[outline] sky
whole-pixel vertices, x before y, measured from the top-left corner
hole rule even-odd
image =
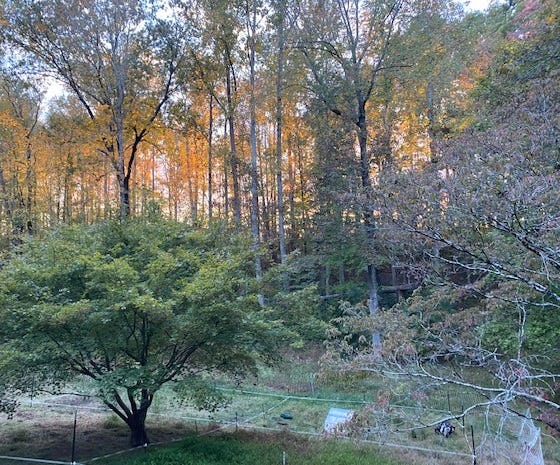
[[[485,10],[488,6],[490,2],[490,0],[462,0],[463,3],[467,5],[467,9],[470,10],[481,10],[481,11]]]
[[[466,5],[466,10],[475,10],[484,11],[488,6],[492,0],[459,0]],[[62,87],[61,85],[53,81],[51,81],[47,87],[47,95],[46,95],[48,99],[56,97],[60,95]]]

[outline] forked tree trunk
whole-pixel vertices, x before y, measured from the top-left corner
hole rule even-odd
[[[130,447],[136,447],[143,446],[149,444],[149,439],[146,430],[145,424],[147,409],[142,409],[137,411],[128,418],[126,422],[130,429]]]
[[[128,392],[128,402],[116,391],[113,392],[113,402],[105,398],[104,402],[113,412],[127,424],[130,430],[130,447],[137,447],[149,444],[149,439],[146,430],[145,423],[148,410],[153,400],[153,394],[146,389],[142,389],[139,398],[135,398],[135,392]]]

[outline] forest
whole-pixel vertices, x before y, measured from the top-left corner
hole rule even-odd
[[[0,11],[0,411],[9,414],[17,407],[17,396],[36,386],[57,386],[80,374],[96,382],[100,399],[130,427],[132,446],[148,442],[144,422],[157,391],[171,383],[179,395],[202,408],[218,408],[221,400],[208,381],[214,373],[242,376],[275,359],[281,352],[322,347],[322,364],[330,377],[389,376],[419,383],[444,383],[479,392],[487,400],[466,409],[502,404],[522,416],[527,407],[548,432],[560,434],[560,4],[553,0],[495,1],[485,12],[465,10],[463,3],[431,0],[1,0]]]

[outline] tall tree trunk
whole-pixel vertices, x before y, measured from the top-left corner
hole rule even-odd
[[[253,0],[249,30],[249,35],[250,73],[249,77],[250,85],[250,137],[251,159],[251,232],[252,236],[254,253],[255,275],[258,282],[262,281],[262,269],[260,243],[259,209],[258,188],[258,172],[257,149],[256,120],[255,76],[255,47],[256,25],[256,17],[257,9],[255,0]],[[258,300],[260,305],[264,306],[264,297],[259,293]]]
[[[23,201],[25,214],[25,229],[28,235],[33,234],[34,227],[33,218],[33,208],[35,201],[35,183],[36,185],[35,171],[33,168],[33,158],[32,153],[31,144],[29,141],[26,150],[26,187],[27,191],[25,200]]]
[[[13,215],[13,203],[14,202],[10,201],[3,169],[0,164],[0,197],[2,200],[2,205],[0,209],[0,215],[3,211],[3,215],[8,222],[12,225],[12,233],[13,231],[14,220]],[[5,232],[0,229],[0,234]]]
[[[120,171],[117,177],[119,181],[119,215],[122,220],[129,217],[131,212],[130,207],[130,196],[129,183],[130,177],[121,172]]]
[[[308,233],[308,226],[310,223],[310,214],[308,214],[308,210],[306,204],[307,184],[305,176],[305,168],[306,164],[303,158],[303,151],[297,150],[299,178],[298,181],[298,187],[301,205],[303,206],[302,211],[301,225],[302,235],[302,251],[304,254],[308,254],[310,249],[310,236]],[[295,212],[295,205],[294,207],[293,206]]]
[[[70,223],[72,216],[72,207],[71,203],[72,196],[70,191],[71,189],[71,179],[73,168],[72,158],[70,152],[68,152],[67,157],[67,163],[65,169],[63,180],[63,189],[64,193],[63,198],[62,213],[61,218],[63,223]]]
[[[103,174],[104,172],[103,181],[103,219],[108,219],[111,215],[110,192],[110,187],[109,174],[107,166],[108,162],[108,158],[104,156],[103,161]],[[81,206],[82,212],[85,208],[83,202],[81,202]]]
[[[151,195],[152,199],[155,199],[156,185],[156,157],[155,150],[151,149],[151,164],[150,168],[151,186]]]
[[[281,264],[285,264],[287,255],[285,241],[284,212],[283,185],[282,156],[282,143],[283,121],[282,106],[283,86],[284,53],[285,43],[284,28],[286,9],[286,4],[285,0],[280,0],[278,7],[279,9],[278,14],[279,16],[277,46],[278,51],[277,62],[276,89],[276,168],[277,172],[276,176],[277,190],[278,228],[278,238]]]
[[[127,424],[130,430],[130,447],[136,447],[143,446],[149,444],[149,438],[146,430],[145,423],[146,415],[148,410],[138,410],[127,420]]]
[[[363,220],[369,247],[373,247],[375,239],[375,226],[373,221],[371,208],[372,186],[370,170],[370,158],[367,143],[368,133],[367,128],[366,103],[358,94],[358,108],[357,131],[360,153],[360,161],[361,181],[367,203],[363,207]],[[376,269],[371,258],[369,258],[367,268],[368,298],[368,307],[369,311],[372,316],[376,315],[379,309],[379,287]],[[376,350],[381,350],[381,335],[379,331],[375,331],[372,337],[372,342]]]
[[[274,190],[269,181],[269,173],[267,169],[268,166],[266,162],[259,164],[259,170],[257,179],[259,182],[259,188],[258,190],[260,199],[259,214],[260,233],[261,242],[270,243],[276,235],[276,232],[271,232],[276,230],[276,223],[275,219],[276,211],[272,205],[276,203]]]
[[[125,168],[125,160],[124,139],[122,131],[122,127],[121,129],[117,129],[117,150],[116,173],[119,191],[119,217],[122,219],[126,218],[130,216],[130,210],[129,175],[127,175]]]
[[[140,398],[137,400],[134,395],[135,393],[131,391],[128,392],[128,404],[118,392],[114,391],[112,395],[112,400],[106,399],[104,401],[107,406],[120,418],[128,425],[130,432],[130,447],[137,447],[149,444],[149,438],[147,433],[145,424],[148,411],[153,401],[153,393],[145,389],[141,389],[140,393]]]
[[[207,175],[208,179],[208,219],[211,221],[213,217],[213,143],[212,145],[213,137],[213,125],[214,121],[213,114],[213,103],[214,99],[213,94],[210,94],[209,103],[209,115],[208,138],[208,171]]]
[[[233,188],[233,207],[234,221],[239,231],[241,228],[241,197],[239,181],[239,163],[237,155],[235,135],[233,93],[233,84],[232,80],[233,70],[233,65],[228,51],[226,51],[226,87],[227,109],[227,118],[229,129],[230,158]]]
[[[119,186],[119,215],[122,220],[130,216],[130,193],[129,189],[130,169],[127,173],[125,158],[124,111],[124,105],[125,95],[124,80],[125,72],[119,64],[115,64],[116,94],[116,100],[114,104],[113,122],[115,130],[116,147],[117,147],[116,173]]]
[[[291,249],[297,249],[298,242],[298,238],[303,235],[303,221],[299,220],[296,210],[297,179],[295,170],[296,168],[296,160],[293,155],[291,147],[288,147],[287,160],[288,158],[287,175],[288,192],[287,199],[289,205],[288,226],[288,243],[291,244]]]
[[[188,138],[185,138],[185,156],[187,172],[189,173],[187,184],[188,188],[188,192],[190,212],[191,224],[196,225],[198,221],[198,191],[196,183],[196,179],[194,179],[195,174],[195,170],[192,163],[191,151]]]
[[[436,162],[438,158],[437,141],[437,133],[436,110],[434,100],[434,90],[433,85],[430,81],[427,86],[426,93],[426,99],[428,122],[428,128],[427,128],[429,140],[430,154],[430,159],[432,162]]]
[[[223,189],[224,213],[224,218],[229,219],[230,202],[229,201],[229,190],[228,163],[228,154],[224,152],[223,167],[223,183],[222,181]],[[224,133],[228,133],[227,126],[227,121],[225,124]]]

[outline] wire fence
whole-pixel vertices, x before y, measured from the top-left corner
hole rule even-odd
[[[365,394],[323,396],[326,392],[308,383],[304,392],[291,388],[291,393],[281,393],[242,386],[216,386],[228,399],[228,406],[215,412],[202,411],[177,404],[164,395],[162,401],[154,404],[149,415],[152,421],[173,421],[185,425],[199,434],[221,431],[253,430],[275,432],[286,432],[320,438],[333,437],[324,431],[325,420],[331,407],[354,411],[357,425],[337,432],[334,436],[341,439],[346,438],[381,447],[413,451],[433,457],[450,456],[451,462],[460,458],[460,463],[497,465],[502,463],[526,465],[541,464],[545,461],[523,461],[522,455],[533,457],[527,453],[527,438],[521,438],[520,431],[528,430],[519,419],[508,417],[507,428],[504,428],[504,413],[500,408],[488,409],[483,413],[475,413],[454,421],[456,432],[449,439],[435,434],[434,426],[439,420],[457,417],[469,406],[480,400],[471,392],[460,393],[442,389],[425,389],[421,395],[414,392],[398,397],[399,402],[384,401],[382,389]],[[76,412],[78,430],[84,418],[94,413],[110,418],[112,414],[110,410],[90,400],[67,398],[68,403],[33,398],[26,407],[40,412],[46,409],[55,409],[69,413]],[[73,454],[71,461],[28,459],[22,457],[0,456],[0,464],[40,463],[51,464],[93,463],[109,455],[78,461]],[[541,445],[533,427],[530,439],[531,443]],[[72,434],[71,421],[69,417],[68,436]],[[129,451],[125,448],[117,454]],[[77,447],[79,459],[80,443]]]

